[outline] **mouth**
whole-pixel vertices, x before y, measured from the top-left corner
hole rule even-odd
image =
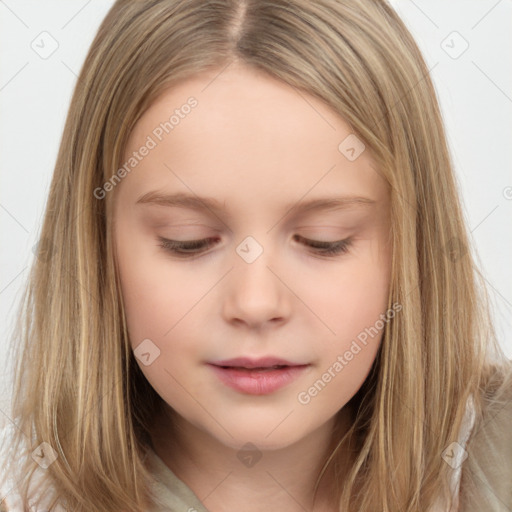
[[[303,366],[306,363],[293,362],[272,356],[266,356],[258,358],[240,357],[227,360],[212,361],[211,364],[224,368],[251,369],[257,370],[274,369],[280,369],[286,367]]]
[[[258,367],[250,368],[252,367],[234,366],[219,366],[220,368],[227,369],[238,370],[250,372],[263,372],[267,371],[280,370],[280,369],[293,367],[294,366],[282,365],[273,365],[275,366],[263,367]]]
[[[269,366],[239,366],[223,365],[208,363],[214,373],[224,385],[241,393],[253,395],[264,395],[272,393],[290,384],[306,371],[312,365],[308,364],[287,365],[281,364],[277,364]]]

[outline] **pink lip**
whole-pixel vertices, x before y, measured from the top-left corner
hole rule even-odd
[[[246,369],[230,367],[226,368],[211,363],[208,364],[223,383],[229,387],[243,393],[254,395],[262,395],[271,393],[285,386],[294,380],[310,366],[309,364],[292,366],[286,366],[281,369],[270,369],[262,370],[261,361],[258,366],[251,367],[261,369]],[[274,365],[266,365],[268,367]]]
[[[214,361],[208,363],[218,366],[240,367],[249,368],[266,368],[279,365],[288,366],[299,366],[304,364],[302,363],[292,362],[272,356],[268,356],[260,358],[254,359],[246,357],[240,357],[228,360]]]

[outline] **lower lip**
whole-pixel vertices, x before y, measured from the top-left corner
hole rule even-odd
[[[231,388],[241,392],[253,395],[262,395],[271,393],[285,386],[300,376],[310,365],[294,366],[271,370],[244,370],[232,368],[224,368],[215,365],[209,364],[213,370],[224,384]]]

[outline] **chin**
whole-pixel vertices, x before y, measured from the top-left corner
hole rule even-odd
[[[299,441],[304,437],[308,435],[308,432],[302,432],[289,426],[287,429],[276,428],[275,422],[266,424],[260,421],[258,425],[250,424],[245,425],[239,424],[234,427],[225,426],[232,436],[232,437],[223,430],[215,433],[211,432],[209,433],[217,438],[219,442],[237,451],[244,447],[248,443],[250,443],[262,451],[267,451],[283,449]]]

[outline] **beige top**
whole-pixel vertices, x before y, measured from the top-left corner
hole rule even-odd
[[[185,512],[208,512],[200,500],[188,486],[178,478],[154,451],[150,450],[147,454],[147,461],[156,481],[153,488],[155,496],[160,503],[156,508],[152,508],[149,512],[172,512],[176,511]]]
[[[512,385],[510,381],[502,391],[498,401],[494,404],[487,404],[484,409],[484,415],[482,421],[475,427],[467,446],[467,457],[462,466],[459,500],[460,504],[459,512],[512,512]]]
[[[471,398],[466,407],[466,416],[463,423],[458,441],[459,447],[450,452],[450,464],[454,469],[452,483],[453,495],[459,495],[459,507],[451,510],[444,504],[439,502],[428,512],[512,512],[512,388],[502,395],[502,400],[495,405],[486,407],[483,420],[479,425],[474,425],[474,412]],[[147,512],[209,512],[194,492],[170,470],[152,449],[146,455],[148,464],[154,477],[153,493],[159,504]],[[0,504],[5,495],[5,501],[0,506],[0,512],[24,512],[17,498],[13,484],[2,472],[0,466]],[[5,427],[0,433],[0,441],[6,433]],[[468,444],[466,441],[471,433],[473,434]]]

